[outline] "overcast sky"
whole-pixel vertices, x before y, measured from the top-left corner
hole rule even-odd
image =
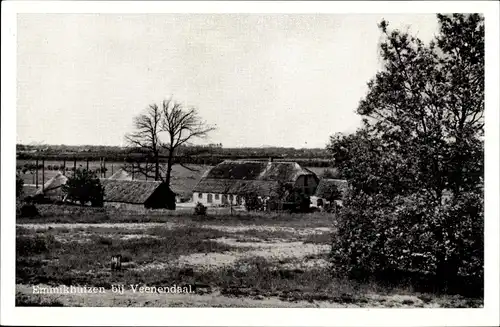
[[[204,120],[218,128],[207,140],[196,143],[222,143],[224,147],[259,146],[324,147],[331,135],[337,132],[353,132],[360,124],[360,118],[354,113],[359,101],[367,92],[366,82],[377,72],[380,65],[377,45],[381,37],[376,24],[386,17],[391,27],[409,30],[427,43],[437,31],[436,15],[333,15],[179,14],[136,15],[20,14],[18,18],[17,91],[17,143],[124,145],[124,133],[132,131],[132,119],[150,104],[172,97],[188,106],[196,106]]]

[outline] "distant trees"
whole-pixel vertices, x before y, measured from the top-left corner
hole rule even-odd
[[[126,135],[126,139],[129,144],[146,152],[152,159],[152,168],[148,163],[143,168],[141,164],[133,167],[139,173],[154,179],[163,181],[170,185],[172,167],[177,150],[181,147],[186,145],[195,138],[203,138],[207,136],[209,132],[214,130],[214,128],[206,124],[200,117],[195,108],[184,108],[181,104],[171,99],[162,101],[161,109],[157,104],[150,105],[145,113],[141,114],[134,118],[134,122],[135,132]],[[167,155],[167,165],[165,169],[159,161],[162,151],[166,151]]]
[[[382,21],[379,26],[385,40],[379,46],[384,68],[368,83],[368,94],[360,103],[357,111],[363,118],[363,128],[350,135],[333,135],[328,147],[342,176],[348,179],[353,187],[341,219],[339,237],[334,245],[334,257],[341,266],[373,272],[393,268],[435,273],[440,279],[450,281],[462,274],[482,279],[483,251],[483,212],[482,191],[484,166],[483,162],[484,106],[484,19],[479,14],[464,15],[460,14],[444,15],[438,14],[440,30],[435,39],[427,45],[417,38],[397,30],[389,31],[387,21]]]
[[[66,193],[66,199],[72,201],[78,201],[82,206],[90,202],[93,207],[102,207],[104,203],[104,188],[101,184],[99,179],[96,173],[92,171],[84,169],[77,169],[73,175],[68,178],[66,184],[62,185],[62,190],[65,195]]]

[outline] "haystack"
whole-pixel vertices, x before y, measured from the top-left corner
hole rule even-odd
[[[108,179],[113,180],[126,180],[130,181],[132,180],[132,176],[125,171],[124,169],[120,169],[108,178]]]
[[[61,197],[62,195],[62,185],[66,184],[68,178],[65,176],[60,172],[58,172],[55,176],[48,180],[44,185],[43,189],[41,188],[40,188],[36,191],[35,195],[42,195],[46,197]]]

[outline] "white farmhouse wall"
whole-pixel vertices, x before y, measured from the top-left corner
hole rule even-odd
[[[206,206],[220,206],[225,204],[230,204],[230,198],[233,205],[238,205],[237,200],[237,195],[226,195],[214,193],[209,193],[193,192],[193,203],[200,203]],[[240,197],[240,202],[242,206],[244,203],[244,199]]]

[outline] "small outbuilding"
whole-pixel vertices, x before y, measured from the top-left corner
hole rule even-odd
[[[159,181],[123,180],[101,179],[101,183],[104,188],[104,204],[108,206],[121,207],[156,209],[160,209],[161,208],[174,210],[176,206],[175,203],[175,198],[176,194],[169,188],[167,184]]]

